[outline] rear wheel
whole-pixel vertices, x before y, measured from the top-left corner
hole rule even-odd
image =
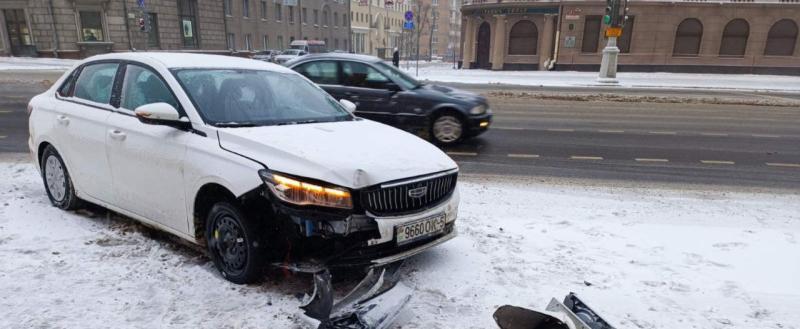
[[[453,144],[461,140],[464,134],[464,123],[456,114],[446,113],[435,118],[431,126],[431,135],[436,143],[442,145],[448,145]]]
[[[77,197],[69,174],[62,158],[53,146],[47,146],[42,155],[41,170],[47,194],[50,200],[53,205],[64,210],[72,210],[80,207],[80,201]]]
[[[226,202],[219,202],[214,205],[209,213],[206,223],[206,239],[209,253],[215,265],[223,277],[234,283],[241,284],[257,282],[260,278],[264,260],[266,256],[265,249],[263,226],[247,217],[233,204]]]

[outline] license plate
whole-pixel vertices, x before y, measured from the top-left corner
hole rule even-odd
[[[445,214],[438,214],[433,216],[425,218],[403,225],[396,227],[397,244],[400,245],[408,243],[443,232],[445,225]]]

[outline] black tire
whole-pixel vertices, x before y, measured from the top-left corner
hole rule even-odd
[[[43,152],[40,165],[42,177],[48,197],[53,205],[64,210],[73,210],[79,208],[81,204],[81,200],[76,195],[71,178],[62,158],[53,146],[48,145]]]
[[[461,141],[465,138],[467,132],[465,126],[463,118],[454,112],[448,111],[437,115],[432,118],[429,129],[429,135],[432,141],[437,145],[446,146],[455,144]],[[437,133],[440,129],[444,129],[444,134]],[[439,126],[440,123],[444,123],[443,127]]]
[[[228,202],[223,201],[215,204],[210,211],[207,218],[205,235],[209,254],[220,273],[228,281],[238,284],[257,283],[261,278],[264,262],[267,256],[264,238],[265,231],[263,224],[245,216],[238,207]]]

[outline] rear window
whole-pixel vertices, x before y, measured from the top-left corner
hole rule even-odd
[[[74,97],[83,99],[98,103],[109,104],[114,80],[119,63],[100,63],[98,64],[91,64],[84,67],[81,72],[75,84],[74,93]]]

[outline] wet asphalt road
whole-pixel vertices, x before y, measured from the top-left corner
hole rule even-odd
[[[491,97],[490,101],[495,114],[491,129],[487,133],[445,150],[461,165],[463,173],[606,179],[629,181],[791,188],[800,189],[800,108],[742,105],[732,105],[590,102],[555,100],[537,100],[509,97]],[[0,87],[0,152],[26,152],[27,126],[26,104],[31,97],[45,88],[41,83],[15,83],[1,82]],[[770,95],[736,92],[624,90],[629,95],[709,96],[735,98],[769,98],[796,99],[800,96],[792,94]],[[503,89],[556,93],[587,93],[585,89],[509,87]],[[498,88],[488,86],[457,86],[484,93]]]

